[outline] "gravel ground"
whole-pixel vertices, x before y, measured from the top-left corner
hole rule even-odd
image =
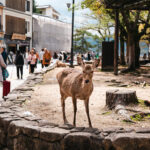
[[[124,122],[122,117],[114,112],[115,111],[110,111],[105,108],[105,101],[106,97],[105,95],[107,90],[115,89],[136,90],[138,98],[144,100],[150,100],[150,86],[142,87],[144,82],[149,83],[150,79],[139,76],[134,76],[130,74],[124,75],[114,76],[113,73],[104,72],[96,71],[94,74],[93,80],[94,86],[94,90],[90,98],[90,115],[93,127],[99,128],[99,129],[103,128],[114,127],[123,127],[136,128],[141,127],[146,128],[144,127],[149,127],[150,120],[148,121],[137,122],[133,124]],[[45,75],[43,83],[35,87],[35,91],[32,95],[32,100],[27,102],[23,109],[31,112],[36,115],[42,118],[51,122],[59,124],[63,124],[62,112],[61,108],[60,97],[59,86],[56,79],[56,73],[64,68],[57,68],[50,72]],[[77,126],[81,126],[88,127],[88,123],[86,113],[85,114],[84,102],[78,99],[77,105],[78,109],[77,114],[77,121],[76,119]],[[73,108],[71,98],[67,98],[66,101],[66,115],[68,120],[72,125],[73,117]],[[149,108],[137,107],[132,106],[130,109],[143,111],[150,112]],[[128,87],[118,87],[118,85],[126,86]],[[117,84],[116,81],[122,83]],[[136,81],[136,84],[132,83]]]

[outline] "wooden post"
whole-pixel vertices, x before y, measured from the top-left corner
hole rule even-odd
[[[114,52],[114,74],[117,75],[118,75],[118,43],[119,39],[118,41],[119,31],[119,11],[117,10],[115,10],[115,37]]]

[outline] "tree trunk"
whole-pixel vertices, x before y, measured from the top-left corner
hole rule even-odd
[[[125,61],[124,50],[124,39],[122,38],[120,38],[120,49],[121,47],[120,52],[120,63],[121,65],[125,65]]]
[[[129,50],[128,39],[126,42],[127,47],[126,52],[126,62],[128,65],[129,61]]]
[[[140,57],[140,53],[139,40],[136,39],[135,44],[135,67],[138,68],[140,67],[140,62],[139,61]]]
[[[107,108],[112,109],[114,109],[117,105],[121,105],[125,106],[131,104],[137,104],[138,102],[137,96],[136,95],[136,91],[132,91],[126,90],[128,91],[120,90],[109,90],[111,91],[107,91],[106,94],[106,104]]]
[[[135,70],[135,47],[134,34],[130,32],[129,34],[128,32],[128,43],[129,57],[128,69],[131,70]]]

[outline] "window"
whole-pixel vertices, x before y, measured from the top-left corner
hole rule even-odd
[[[26,11],[30,11],[30,1],[27,0],[26,3]]]
[[[28,21],[26,21],[26,28],[25,26],[26,33],[30,32],[30,22]]]

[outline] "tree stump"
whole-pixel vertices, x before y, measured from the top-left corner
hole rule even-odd
[[[126,106],[126,105],[133,104],[137,104],[138,102],[137,96],[136,95],[136,91],[132,91],[126,90],[127,91],[121,90],[109,90],[111,91],[106,91],[106,106],[110,109],[114,109],[118,104]]]

